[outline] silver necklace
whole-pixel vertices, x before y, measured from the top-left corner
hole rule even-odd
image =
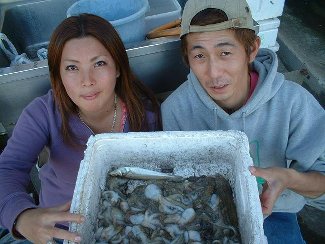
[[[111,133],[114,132],[115,124],[116,124],[117,112],[117,100],[118,98],[116,94],[115,93],[114,100],[114,112],[112,124],[111,131],[110,131]],[[92,131],[89,127],[84,121],[81,116],[80,111],[79,109],[78,111],[78,116],[82,123],[83,123]]]
[[[114,112],[112,125],[111,130],[111,132],[114,132],[115,124],[116,124],[117,110],[117,96],[115,93],[114,100]]]

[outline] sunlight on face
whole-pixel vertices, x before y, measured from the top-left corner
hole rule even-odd
[[[236,109],[241,106],[242,106],[248,94],[249,88],[249,76],[248,71],[249,59],[242,44],[236,40],[234,32],[227,30],[223,30],[221,31],[195,33],[191,33],[186,36],[187,40],[187,46],[188,58],[190,67],[200,82],[202,86],[212,99],[220,106],[225,109]]]
[[[60,72],[63,84],[70,98],[79,108],[84,113],[100,112],[107,110],[108,106],[113,99],[116,80],[119,75],[114,61],[111,55],[99,41],[93,37],[87,37],[71,39],[64,46],[61,59]]]

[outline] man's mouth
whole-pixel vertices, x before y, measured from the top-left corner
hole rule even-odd
[[[224,84],[222,85],[214,86],[211,88],[216,89],[220,89],[225,87],[229,84]]]

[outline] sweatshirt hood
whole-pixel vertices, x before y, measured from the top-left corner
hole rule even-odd
[[[259,76],[258,80],[257,85],[253,93],[245,105],[238,110],[231,114],[226,113],[221,107],[217,105],[214,101],[203,88],[195,75],[191,69],[188,78],[188,79],[194,88],[200,100],[209,108],[215,112],[219,116],[224,117],[228,117],[237,118],[244,117],[250,114],[267,102],[276,94],[283,83],[284,82],[284,78],[283,74],[277,73],[278,64],[278,60],[276,54],[272,50],[261,48],[252,64],[252,70],[256,71]]]

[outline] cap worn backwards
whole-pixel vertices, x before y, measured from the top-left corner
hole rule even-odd
[[[244,28],[253,30],[257,34],[258,30],[254,24],[251,12],[246,0],[188,0],[185,5],[182,16],[181,25],[181,32],[180,37],[186,34],[194,32],[205,32],[223,30],[231,28]],[[221,23],[205,25],[206,26],[190,25],[190,24],[194,16],[201,11],[208,8],[213,8],[223,10],[228,17],[228,21],[221,22]]]

